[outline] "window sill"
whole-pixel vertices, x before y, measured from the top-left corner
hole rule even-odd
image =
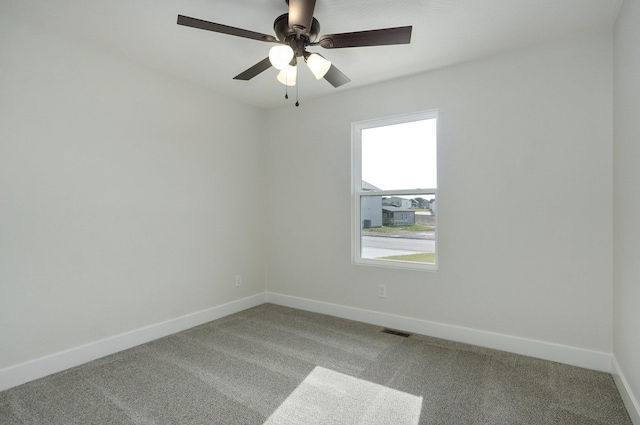
[[[369,259],[359,258],[352,261],[352,264],[357,265],[380,267],[387,268],[422,271],[437,272],[438,270],[438,265],[430,263],[423,263],[395,260],[389,260]]]

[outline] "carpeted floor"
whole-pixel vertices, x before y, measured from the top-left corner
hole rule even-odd
[[[181,424],[259,425],[266,422],[318,366],[324,369],[422,398],[419,424],[527,424],[632,425],[610,375],[574,367],[418,335],[407,338],[381,333],[379,327],[278,306],[266,304],[0,393],[0,425],[27,424]]]
[[[317,366],[269,418],[264,425],[325,425],[356,424],[379,425],[418,425],[423,398]]]

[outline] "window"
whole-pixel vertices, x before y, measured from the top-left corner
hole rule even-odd
[[[352,127],[353,183],[352,189],[353,199],[352,246],[354,263],[403,268],[437,270],[436,230],[437,170],[437,112],[426,112],[411,115],[354,123]]]

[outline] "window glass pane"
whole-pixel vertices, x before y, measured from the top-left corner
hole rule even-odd
[[[420,195],[372,196],[360,196],[361,218],[361,258],[417,262],[435,264],[435,194],[424,194]]]
[[[362,190],[384,190],[437,188],[437,166],[436,119],[428,119],[392,125],[363,129],[361,134]]]
[[[353,144],[354,185],[353,190],[356,220],[353,221],[353,258],[355,263],[380,266],[418,269],[423,270],[437,270],[436,245],[437,153],[437,113],[419,113],[395,118],[386,118],[355,125]]]

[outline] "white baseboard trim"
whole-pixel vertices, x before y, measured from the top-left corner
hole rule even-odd
[[[528,339],[463,327],[373,311],[290,296],[271,292],[266,293],[267,302],[275,304],[338,317],[445,339],[523,355],[594,370],[610,373],[612,365],[611,354],[552,343]]]
[[[245,310],[266,303],[266,294],[262,293],[200,311],[97,341],[39,358],[0,370],[0,391],[8,389],[85,363],[160,338]]]
[[[640,403],[633,393],[624,375],[622,370],[615,357],[616,356],[612,356],[612,374],[619,392],[631,419],[634,425],[640,425]]]
[[[567,346],[423,320],[301,298],[270,292],[266,292],[121,334],[26,362],[0,370],[0,391],[8,389],[85,363],[172,334],[260,305],[266,302],[392,328],[514,353],[610,373],[614,370],[614,377],[631,415],[635,414],[634,425],[640,425],[638,419],[638,402],[633,396],[617,364],[610,354]]]

